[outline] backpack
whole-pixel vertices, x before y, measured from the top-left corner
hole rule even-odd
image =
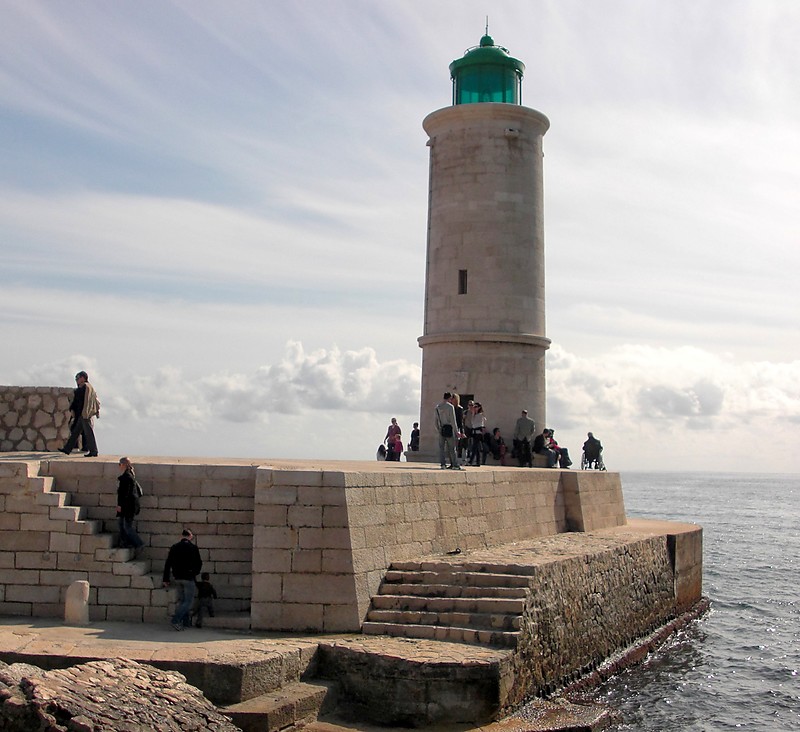
[[[143,495],[143,490],[139,482],[134,479],[135,486],[133,491],[134,503],[134,511],[135,515],[139,515],[141,508],[140,499]]]

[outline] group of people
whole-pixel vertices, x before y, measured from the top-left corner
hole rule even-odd
[[[216,590],[210,581],[210,573],[202,571],[203,562],[190,529],[184,528],[180,541],[171,546],[165,564],[162,578],[164,587],[175,586],[178,590],[178,600],[171,622],[173,629],[182,630],[191,626],[193,617],[197,628],[202,627],[204,613],[214,618],[214,607],[213,600],[217,598]],[[140,501],[143,491],[136,478],[134,466],[127,456],[119,459],[116,515],[118,520],[119,544],[120,548],[134,548],[134,559],[139,557],[144,548],[144,543],[136,530],[134,521],[140,510]],[[202,580],[197,581],[198,574]]]
[[[401,427],[397,424],[397,419],[393,417],[387,430],[386,435],[378,451],[379,458],[388,461],[399,461],[404,449],[402,433]],[[411,451],[418,451],[420,435],[419,423],[414,422],[407,448]]]
[[[466,410],[461,406],[458,393],[445,392],[441,401],[435,406],[434,419],[435,427],[439,437],[439,462],[442,469],[460,470],[464,464],[480,466],[485,463],[489,454],[502,465],[506,464],[507,448],[499,428],[495,427],[490,434],[487,430],[487,422],[482,405],[476,401],[469,400]],[[511,456],[517,459],[520,467],[533,467],[533,456],[537,454],[546,456],[548,468],[569,468],[572,464],[568,449],[559,445],[556,441],[553,429],[547,428],[537,435],[535,421],[528,416],[528,411],[523,409],[515,424]],[[599,454],[602,449],[600,442],[589,432],[589,438],[584,445],[585,454]],[[463,456],[462,447],[466,449],[467,457],[466,464],[458,459]]]

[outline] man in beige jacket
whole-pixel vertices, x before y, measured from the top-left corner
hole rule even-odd
[[[88,375],[84,370],[75,375],[77,387],[74,391],[73,399],[69,409],[73,414],[73,418],[70,435],[64,447],[58,450],[68,455],[76,446],[78,438],[83,434],[86,457],[93,457],[98,455],[98,450],[94,433],[92,420],[95,416],[99,417],[100,402],[94,389],[88,380]]]

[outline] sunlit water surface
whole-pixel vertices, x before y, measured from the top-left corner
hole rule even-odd
[[[704,531],[704,593],[712,601],[712,610],[642,664],[618,676],[598,689],[594,697],[620,711],[624,721],[612,729],[651,732],[717,730],[757,730],[776,732],[800,730],[800,563],[800,475],[623,473],[622,482],[628,516],[662,518],[701,524]]]

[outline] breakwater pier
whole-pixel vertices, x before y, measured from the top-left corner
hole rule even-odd
[[[147,628],[186,644],[186,634],[168,634],[167,617],[174,598],[160,586],[165,555],[184,525],[191,526],[220,597],[219,612],[208,632],[230,632],[252,644],[253,658],[229,652],[227,664],[210,664],[203,642],[188,658],[164,661],[234,716],[267,703],[264,696],[296,698],[293,709],[306,710],[303,693],[325,699],[349,717],[377,723],[425,726],[446,722],[481,723],[500,718],[529,697],[544,697],[591,674],[615,657],[648,642],[702,605],[702,529],[695,525],[626,518],[621,481],[616,473],[485,467],[458,472],[420,464],[133,457],[144,492],[138,526],[148,548],[140,559],[114,545],[117,457],[83,459],[39,453],[8,453],[0,457],[0,615],[22,624],[62,618],[66,588],[75,580],[89,581],[91,627],[112,623]],[[57,667],[101,656],[87,636],[69,652],[47,654],[34,644],[12,644],[0,634],[0,659]],[[264,638],[291,644],[290,638],[304,639],[289,655],[265,648]],[[159,666],[159,651],[126,656]]]

